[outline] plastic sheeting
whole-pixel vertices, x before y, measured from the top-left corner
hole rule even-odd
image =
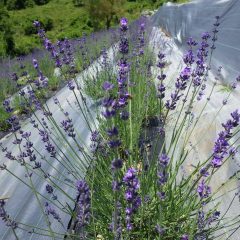
[[[40,228],[48,229],[45,222],[44,217],[35,196],[31,190],[17,179],[5,170],[0,172],[0,197],[8,197],[6,208],[10,216],[20,222]],[[33,142],[33,146],[37,146],[39,153],[50,161],[51,161],[52,167],[37,155],[37,161],[41,161],[42,169],[57,179],[52,179],[56,183],[61,184],[63,190],[74,199],[76,196],[76,190],[60,182],[70,183],[73,187],[76,181],[72,176],[59,162],[54,159],[49,157],[37,131],[28,120],[22,123],[22,130],[24,131],[31,132],[30,140]],[[78,134],[76,138],[79,143],[79,138],[89,147],[90,137],[90,133],[77,105],[73,92],[66,86],[57,93],[55,97],[59,100],[63,109],[68,112],[70,117],[73,121],[74,128]],[[27,181],[25,168],[15,161],[7,160],[4,153],[0,150],[0,165],[5,163],[8,169],[12,171],[18,178]],[[99,59],[77,77],[80,84],[84,78],[91,76],[96,76],[97,72],[101,70],[101,59]],[[51,237],[38,235],[33,233],[29,233],[20,229],[16,229],[16,233],[20,240],[43,240],[52,239]],[[59,108],[54,102],[53,97],[46,102],[58,125],[64,119],[64,115]],[[52,222],[52,228],[56,232],[61,233],[65,233],[70,219],[69,215],[61,213],[54,205],[53,207],[57,210],[64,225],[65,229],[55,221]],[[47,181],[33,174],[32,179],[34,185],[37,191],[44,196],[50,198],[45,188],[46,188]],[[0,141],[3,147],[7,147],[12,153],[15,156],[19,154],[18,146],[12,144],[15,138],[13,134],[11,134]],[[0,220],[0,240],[13,240],[15,238],[11,229],[5,226],[2,220]],[[64,152],[68,158],[71,151],[68,145],[62,145],[62,140],[58,136],[54,136],[54,139],[62,151],[61,156]],[[96,104],[87,99],[91,113],[94,119],[97,113]],[[109,60],[114,59],[115,46],[109,49],[108,54]],[[54,193],[58,195],[58,200],[63,203],[67,201],[66,197],[58,192]],[[35,115],[40,119],[44,116],[38,110]],[[44,207],[46,201],[44,198],[40,197],[40,201]],[[84,176],[84,171],[80,173],[79,178]],[[72,208],[75,206],[68,201],[68,203]],[[55,239],[63,239],[64,235],[60,238],[56,237]],[[51,125],[49,125],[50,129],[51,131]]]
[[[213,59],[213,67],[219,67],[221,64],[224,68],[224,81],[228,83],[234,80],[240,72],[240,46],[239,42],[240,36],[240,0],[197,0],[189,3],[180,5],[168,4],[164,5],[152,18],[152,22],[153,26],[160,26],[166,30],[174,40],[174,41],[181,50],[186,50],[186,41],[190,36],[198,40],[203,32],[211,32],[215,20],[214,16],[220,16],[220,23],[218,37],[216,44],[217,49],[214,54]]]
[[[239,108],[240,90],[238,84],[236,89],[230,94],[223,90],[227,85],[234,81],[240,72],[240,46],[239,42],[240,36],[240,1],[236,0],[224,0],[219,1],[205,0],[200,0],[178,5],[168,4],[164,5],[152,18],[153,29],[151,35],[151,44],[156,54],[161,51],[167,55],[166,59],[168,64],[164,72],[167,76],[166,83],[166,99],[169,99],[171,93],[174,89],[176,79],[184,65],[182,58],[183,54],[187,47],[186,41],[190,36],[199,41],[201,33],[212,30],[215,16],[220,16],[220,24],[216,49],[213,54],[212,58],[211,67],[204,92],[204,98],[200,101],[196,101],[193,105],[191,116],[191,120],[186,130],[182,135],[178,144],[178,150],[174,156],[176,162],[183,145],[183,138],[192,131],[194,124],[199,117],[198,123],[191,135],[184,148],[191,151],[184,165],[182,174],[187,174],[192,171],[199,161],[204,161],[212,154],[214,143],[218,134],[222,129],[221,123],[226,122],[230,117],[230,113]],[[218,196],[225,194],[211,204],[214,206],[218,201],[222,201],[219,209],[222,215],[227,211],[226,217],[232,217],[240,214],[239,198],[235,197],[235,193],[239,193],[239,182],[235,178],[218,193]],[[211,186],[214,191],[230,177],[239,171],[240,162],[239,153],[234,159],[230,159],[215,175],[211,182]],[[166,141],[169,146],[170,142],[170,137],[177,119],[181,122],[185,110],[180,117],[179,114],[180,106],[168,118],[166,129]],[[239,230],[236,225],[236,232],[232,231],[228,232],[226,228],[217,234],[224,234],[217,239],[239,239]],[[223,67],[221,76],[216,79],[217,67]],[[233,138],[231,144],[236,140],[235,146],[239,145],[239,134]],[[228,99],[227,105],[223,106],[222,101]],[[200,119],[198,114],[203,110]],[[232,201],[231,209],[227,209]],[[155,74],[157,70],[155,67]]]

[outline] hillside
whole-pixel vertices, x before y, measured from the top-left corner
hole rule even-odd
[[[1,10],[0,25],[0,56],[13,55],[24,55],[30,52],[35,48],[40,46],[40,42],[32,25],[33,20],[39,20],[44,26],[48,36],[52,42],[65,37],[70,38],[75,38],[80,37],[84,33],[88,34],[94,31],[101,29],[106,28],[105,19],[105,14],[111,12],[111,17],[110,26],[116,25],[120,17],[124,15],[131,21],[138,18],[144,10],[151,10],[158,7],[163,4],[167,0],[133,0],[113,1],[114,8],[109,5],[109,1],[105,0],[99,0],[102,9],[98,9],[97,2],[96,0],[93,1],[89,0],[81,1],[83,4],[76,4],[80,1],[74,0],[58,0],[42,1],[47,3],[43,5],[37,5],[32,2],[25,7],[25,9],[15,10],[11,10],[7,4],[9,2],[14,2],[15,4],[20,0],[5,0],[5,5],[0,6]],[[100,16],[95,18],[95,15],[89,7],[89,1],[95,9]],[[6,42],[10,40],[10,50],[7,51]],[[182,2],[182,0],[176,0],[172,2]]]

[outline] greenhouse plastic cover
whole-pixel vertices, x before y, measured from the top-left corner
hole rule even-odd
[[[156,54],[160,51],[166,54],[167,68],[163,70],[167,76],[165,84],[167,86],[165,99],[169,99],[171,93],[175,86],[175,80],[184,66],[182,59],[183,55],[187,48],[186,40],[190,37],[198,41],[204,31],[212,34],[213,24],[215,21],[215,16],[220,16],[220,22],[218,38],[215,44],[216,48],[213,53],[211,64],[211,68],[206,84],[206,88],[204,92],[204,98],[200,101],[193,104],[192,113],[193,122],[197,119],[203,107],[204,109],[198,122],[197,126],[193,131],[185,149],[191,150],[183,169],[183,175],[193,171],[198,162],[204,161],[209,158],[213,151],[214,142],[222,128],[221,124],[230,118],[230,113],[237,109],[240,111],[239,105],[240,93],[239,82],[236,89],[230,94],[224,90],[229,84],[233,83],[236,78],[240,73],[240,0],[197,0],[189,3],[177,5],[167,3],[153,15],[151,20],[153,27],[151,39],[151,44]],[[218,193],[219,198],[214,201],[213,206],[219,201],[222,203],[220,209],[222,216],[227,210],[226,217],[232,217],[240,214],[240,207],[239,198],[234,194],[239,192],[239,183],[234,177],[231,182]],[[236,157],[227,161],[215,175],[211,182],[211,186],[213,191],[215,190],[229,178],[239,171],[240,164],[239,152]],[[179,109],[178,107],[168,120],[166,132],[166,142],[169,144],[171,134],[175,123],[179,116]],[[227,232],[228,229],[224,229],[217,234],[223,234],[220,239],[239,239],[239,223],[232,232]],[[236,140],[236,146],[239,145],[239,134],[232,139],[232,143]],[[217,77],[217,70],[219,66],[223,67],[221,75]],[[192,127],[191,124],[187,129],[187,133],[191,133]],[[222,101],[228,99],[227,105],[223,106]],[[180,154],[174,154],[175,162]],[[178,148],[180,152],[182,142],[180,141]],[[227,211],[228,206],[232,203],[231,208]],[[214,90],[213,94],[210,93],[213,88]],[[206,101],[208,102],[205,108],[204,108]]]
[[[44,229],[48,229],[41,211],[35,196],[31,190],[14,177],[5,171],[0,171],[0,198],[9,198],[6,205],[6,208],[9,215],[18,221]],[[56,177],[55,183],[61,184],[63,190],[74,199],[76,196],[76,191],[61,183],[59,181],[70,183],[75,187],[75,181],[66,169],[58,162],[46,155],[46,151],[38,132],[28,120],[22,123],[22,130],[24,131],[31,132],[30,140],[33,142],[33,146],[37,146],[38,152],[52,161],[52,168],[42,160],[38,158],[42,164],[42,169],[51,175]],[[74,126],[82,140],[89,146],[90,140],[90,132],[78,108],[73,92],[66,86],[57,93],[55,97],[59,100],[63,109],[68,112],[70,117],[73,121]],[[5,154],[1,150],[0,155],[0,165],[5,163],[8,169],[12,171],[18,178],[26,181],[26,170],[15,161],[6,160]],[[101,71],[101,59],[97,59],[91,66],[80,74],[77,79],[80,84],[84,78],[96,76],[97,71]],[[52,228],[55,232],[65,234],[70,219],[69,215],[58,212],[65,227],[65,229],[56,221],[52,221]],[[11,143],[15,140],[14,134],[11,134],[0,140],[0,142],[4,148],[6,147],[11,151],[14,156],[19,154],[18,146]],[[59,108],[54,102],[53,97],[46,102],[49,108],[58,124],[64,119],[64,115]],[[16,233],[20,240],[26,240],[30,239],[35,240],[42,239],[40,240],[53,239],[46,236],[42,236],[24,231],[20,229],[16,229]],[[31,178],[36,189],[44,196],[49,197],[45,189],[47,183],[45,179],[40,178],[33,174]],[[11,229],[6,227],[1,219],[0,222],[0,240],[13,240],[15,238]],[[69,146],[65,145],[63,147],[61,139],[56,136],[53,138],[60,147],[64,154],[69,157]],[[96,103],[89,99],[86,99],[91,113],[94,120],[96,117]],[[113,59],[114,53],[116,47],[114,46],[108,50],[108,55],[109,59]],[[64,199],[64,195],[55,193],[58,195],[58,200],[64,204],[68,199]],[[35,115],[40,119],[44,116],[38,110]],[[47,201],[42,198],[41,199],[42,206]],[[84,178],[84,172],[80,172],[80,177]],[[63,239],[65,235],[61,238],[56,237],[55,239]],[[48,122],[50,130],[53,129]],[[74,207],[73,203],[72,205],[68,202],[73,209]]]
[[[181,61],[183,52],[186,50],[186,39],[190,36],[198,38],[202,32],[211,31],[214,20],[214,16],[219,15],[221,19],[220,31],[218,35],[218,40],[216,44],[217,49],[213,56],[212,69],[209,75],[209,81],[205,95],[208,95],[215,78],[216,69],[221,65],[224,67],[222,77],[217,86],[218,91],[212,96],[199,124],[191,139],[192,145],[202,140],[195,149],[192,159],[206,159],[212,151],[213,143],[221,126],[221,123],[229,117],[229,113],[239,107],[240,94],[237,88],[229,99],[229,103],[214,120],[214,115],[220,107],[223,100],[227,94],[220,91],[224,84],[232,82],[239,73],[240,59],[239,49],[240,29],[240,1],[236,0],[222,1],[208,0],[202,0],[180,5],[166,4],[152,18],[153,29],[151,41],[156,53],[160,50],[164,51],[168,57],[169,64],[166,70],[169,79],[168,90],[168,96],[174,85],[170,80],[174,80],[176,74],[178,74],[182,67]],[[7,209],[10,215],[23,222],[45,228],[43,216],[39,209],[35,198],[31,191],[17,180],[2,170],[0,173],[0,196],[5,196],[10,197],[7,203]],[[74,98],[65,86],[57,95],[59,101],[64,102],[63,107],[68,110],[75,126],[82,130],[81,135],[83,140],[89,141],[89,133],[82,121],[79,121],[79,113],[73,106]],[[224,170],[214,181],[219,184],[234,173],[239,169],[237,159],[224,166]],[[0,240],[11,240],[15,238],[10,230],[5,227],[2,221],[0,221]],[[7,166],[17,174],[21,179],[25,179],[25,170],[14,162],[7,161]],[[42,146],[41,140],[31,124],[26,122],[23,127],[24,130],[31,131],[34,139],[34,145]],[[23,232],[18,230],[17,232],[20,240],[24,239],[51,239],[47,237],[38,237],[37,235]],[[49,99],[48,104],[53,113],[55,118],[60,120],[64,117],[53,103],[53,99]],[[41,193],[46,195],[45,187],[46,183],[42,180],[33,178],[34,184]],[[1,140],[2,144],[15,152],[16,146],[13,147],[12,142],[14,138],[12,135]],[[226,198],[222,198],[223,205],[227,207],[232,198],[231,194],[228,194]],[[233,210],[228,214],[239,212],[239,201],[233,204]],[[192,171],[193,160],[189,160],[189,164],[185,166],[185,171]],[[204,102],[199,102],[198,106],[193,109],[196,116]],[[61,215],[62,220],[66,227],[70,219]],[[4,155],[1,151],[0,156],[0,164],[6,161]],[[58,232],[64,231],[55,224],[52,227]],[[75,196],[75,192],[70,189],[65,189],[71,196]],[[58,170],[62,171],[60,164],[53,163]],[[237,239],[239,233],[235,233],[230,239]],[[55,170],[50,170],[52,175],[56,174]],[[230,189],[238,183],[234,182]],[[228,235],[224,235],[222,239],[226,239]],[[196,137],[201,135],[201,139]],[[171,131],[171,125],[168,130]],[[44,150],[42,147],[42,154]]]
[[[178,47],[183,51],[187,48],[186,40],[190,37],[197,39],[199,39],[202,33],[207,31],[211,33],[215,20],[215,16],[220,16],[220,24],[219,28],[218,39],[216,43],[217,51],[215,51],[213,59],[213,67],[224,66],[224,81],[228,82],[228,83],[234,80],[240,72],[240,46],[239,42],[240,36],[240,0],[197,0],[190,3],[177,5],[169,3],[163,6],[152,18],[152,22],[153,26],[159,26],[166,30],[174,40]]]

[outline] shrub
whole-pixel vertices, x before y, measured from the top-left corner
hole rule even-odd
[[[33,0],[7,0],[6,5],[8,10],[18,10],[23,9],[29,7],[33,7],[34,3]]]
[[[34,2],[38,5],[42,5],[46,4],[50,2],[50,0],[34,0]]]
[[[54,26],[53,25],[53,19],[48,17],[42,19],[38,19],[38,17],[31,17],[33,18],[28,18],[25,23],[24,30],[25,35],[30,35],[35,34],[37,33],[36,29],[33,25],[33,21],[35,20],[39,20],[44,27],[45,29],[45,31],[50,31],[52,30]]]
[[[81,7],[85,5],[83,0],[73,0],[73,2],[74,6],[79,7]]]

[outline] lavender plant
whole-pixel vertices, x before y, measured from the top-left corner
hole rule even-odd
[[[221,185],[213,187],[212,180],[235,155],[238,148],[238,136],[240,117],[238,110],[233,110],[228,120],[222,124],[222,128],[212,146],[212,150],[207,158],[192,162],[194,166],[192,171],[186,172],[185,165],[189,161],[196,146],[188,144],[199,123],[202,114],[216,88],[216,84],[212,85],[209,96],[204,98],[211,62],[211,57],[214,53],[220,17],[216,17],[211,42],[209,33],[202,34],[200,44],[190,37],[188,41],[189,49],[183,57],[184,66],[176,80],[173,91],[169,97],[166,72],[167,60],[162,48],[155,61],[152,50],[147,44],[146,34],[150,31],[146,19],[137,22],[132,31],[126,18],[120,19],[119,37],[118,42],[112,43],[112,50],[103,49],[101,58],[88,68],[93,76],[85,75],[78,76],[77,63],[73,53],[74,50],[67,39],[54,46],[48,39],[38,22],[34,23],[38,29],[38,33],[56,65],[68,83],[67,88],[70,101],[59,101],[58,97],[54,96],[54,111],[50,109],[49,102],[44,103],[39,98],[48,87],[48,80],[35,58],[33,64],[39,78],[34,80],[29,77],[29,87],[26,91],[22,90],[20,94],[32,115],[30,121],[35,132],[30,132],[19,123],[18,117],[14,114],[8,119],[14,137],[13,142],[18,151],[14,151],[1,144],[1,148],[7,160],[23,169],[25,176],[18,176],[7,163],[1,163],[1,174],[9,174],[17,179],[31,191],[35,199],[35,206],[41,213],[44,222],[42,226],[22,222],[20,218],[16,218],[7,213],[8,199],[0,199],[0,217],[13,233],[13,238],[20,239],[24,230],[33,235],[40,235],[47,239],[183,239],[220,239],[227,232],[231,234],[238,229],[240,215],[227,216],[236,195],[225,212],[221,212],[221,191],[237,178],[237,173]],[[160,147],[150,144],[142,146],[146,136],[144,126],[148,126],[154,116],[161,123],[158,130],[151,136],[158,142],[162,142]],[[192,118],[193,108],[201,101],[205,101],[196,118]],[[5,100],[3,105],[7,112],[14,112],[10,100]],[[84,39],[82,43],[82,61],[87,65]],[[39,179],[45,184],[44,193],[36,186]],[[100,100],[100,106],[93,105],[88,95],[95,100]],[[82,139],[83,131],[88,131],[89,141]],[[32,139],[38,135],[41,140],[41,147]],[[77,115],[77,121],[72,118],[71,114]],[[157,75],[153,70],[155,65],[157,69]],[[108,54],[112,51],[118,54]],[[222,105],[216,114],[221,111]],[[169,132],[172,121],[173,126]]]

